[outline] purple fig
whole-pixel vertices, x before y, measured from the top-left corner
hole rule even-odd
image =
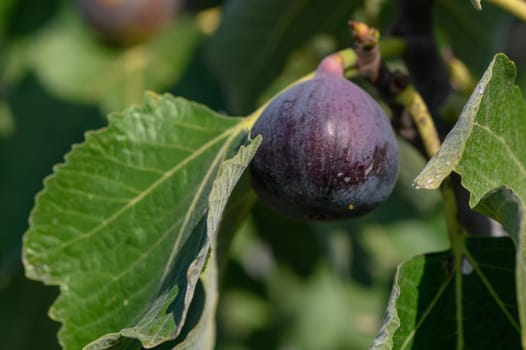
[[[179,6],[180,0],[76,0],[77,6],[82,16],[103,39],[115,44],[125,45],[132,44],[145,40],[159,31],[170,21],[172,20]]]
[[[261,133],[263,140],[250,166],[253,184],[256,191],[263,200],[282,213],[295,218],[322,220],[351,218],[366,213],[379,205],[391,194],[397,180],[399,169],[398,147],[389,119],[375,100],[358,86],[344,78],[343,70],[337,56],[330,56],[321,63],[312,79],[293,86],[276,97],[265,109],[251,131],[252,138]]]

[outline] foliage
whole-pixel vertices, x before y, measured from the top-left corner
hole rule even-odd
[[[171,24],[146,42],[119,48],[102,42],[82,20],[71,1],[4,0],[0,3],[0,296],[0,335],[5,349],[187,349],[418,349],[481,348],[516,349],[526,345],[526,257],[522,217],[526,198],[526,153],[522,144],[526,136],[526,106],[521,90],[526,90],[526,46],[519,35],[526,27],[510,12],[491,3],[465,0],[424,1],[436,20],[435,33],[390,42],[392,25],[400,26],[400,6],[381,1],[289,1],[268,0],[188,1]],[[436,125],[448,133],[438,153],[428,163],[413,145],[399,137],[401,172],[395,192],[380,208],[361,218],[331,223],[299,222],[282,217],[256,198],[245,170],[262,140],[249,135],[264,103],[286,86],[314,69],[324,55],[350,47],[351,39],[346,23],[351,17],[376,26],[383,32],[381,47],[388,67],[408,69],[405,63],[435,44],[450,69],[451,92],[440,113],[459,118],[454,125],[433,114]],[[501,225],[510,235],[482,237],[482,232],[468,231],[454,209],[455,195],[448,190],[452,173],[459,175],[470,196],[469,205]],[[383,96],[363,79],[355,79],[379,100]],[[467,77],[454,73],[463,62]],[[427,65],[431,77],[439,69]],[[470,80],[479,83],[467,93]]]

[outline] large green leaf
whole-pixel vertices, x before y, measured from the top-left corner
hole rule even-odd
[[[398,269],[383,326],[371,349],[496,349],[511,350],[520,348],[520,329],[517,312],[515,287],[514,248],[512,241],[508,238],[473,238],[465,241],[452,251],[430,254],[414,258],[402,264]]]
[[[32,64],[41,80],[49,90],[60,96],[85,103],[100,103],[105,111],[121,110],[132,104],[140,104],[144,90],[159,90],[164,89],[181,77],[200,39],[199,29],[194,21],[188,18],[182,17],[173,25],[146,43],[122,49],[108,47],[98,40],[80,21],[79,16],[66,11],[40,35],[29,53],[32,58]]]
[[[446,176],[453,170],[462,176],[462,183],[470,192],[470,205],[478,210],[502,223],[515,240],[518,248],[517,261],[517,287],[519,300],[519,313],[522,325],[526,324],[526,249],[524,245],[526,229],[522,219],[526,197],[526,152],[524,146],[526,135],[526,105],[515,82],[516,71],[513,63],[505,55],[497,54],[475,89],[457,123],[445,140],[441,148],[420,174],[415,181],[416,186],[430,189],[437,188]],[[523,340],[526,336],[523,331]]]
[[[315,34],[332,30],[336,28],[344,28],[346,22],[350,17],[351,11],[358,1],[340,0],[328,2],[321,0],[296,0],[292,1],[270,0],[230,0],[224,7],[221,24],[209,43],[207,53],[209,62],[222,84],[231,109],[237,113],[245,113],[253,109],[256,99],[262,91],[282,69],[289,54],[295,49]]]
[[[45,181],[45,189],[38,197],[24,241],[24,260],[27,277],[60,286],[61,294],[50,311],[52,318],[64,323],[58,336],[66,349],[79,349],[91,342],[89,349],[137,347],[137,343],[122,338],[137,338],[146,346],[152,346],[177,337],[183,327],[197,281],[208,252],[206,214],[208,196],[220,164],[246,140],[245,123],[242,119],[223,117],[200,105],[178,98],[149,94],[144,105],[110,116],[109,128],[87,134],[85,143],[75,147],[66,157],[66,163],[55,168],[55,174]]]

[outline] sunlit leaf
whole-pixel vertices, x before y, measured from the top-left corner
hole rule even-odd
[[[55,168],[55,174],[46,180],[44,190],[38,197],[24,241],[24,260],[27,276],[60,287],[61,293],[50,312],[53,318],[63,323],[59,337],[65,349],[79,349],[91,342],[89,349],[107,349],[127,341],[123,337],[139,339],[144,346],[152,346],[177,337],[183,327],[201,269],[208,253],[206,214],[208,199],[216,173],[224,159],[230,157],[246,139],[243,119],[220,116],[203,106],[178,98],[149,94],[143,107],[132,108],[122,113],[111,115],[108,128],[87,134],[85,143],[75,147],[66,157],[66,163]]]

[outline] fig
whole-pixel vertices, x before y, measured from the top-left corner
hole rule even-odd
[[[128,45],[137,43],[143,41],[157,33],[168,23],[173,19],[179,6],[180,0],[75,0],[80,13],[89,25],[105,40],[113,44],[122,45]]]
[[[399,166],[398,146],[388,117],[375,100],[366,92],[344,77],[342,66],[337,56],[328,56],[319,66],[313,79],[291,86],[271,101],[252,128],[251,136],[262,135],[263,140],[249,167],[254,188],[262,200],[283,214],[299,219],[330,220],[352,218],[366,213],[381,204],[391,193],[398,178]]]

